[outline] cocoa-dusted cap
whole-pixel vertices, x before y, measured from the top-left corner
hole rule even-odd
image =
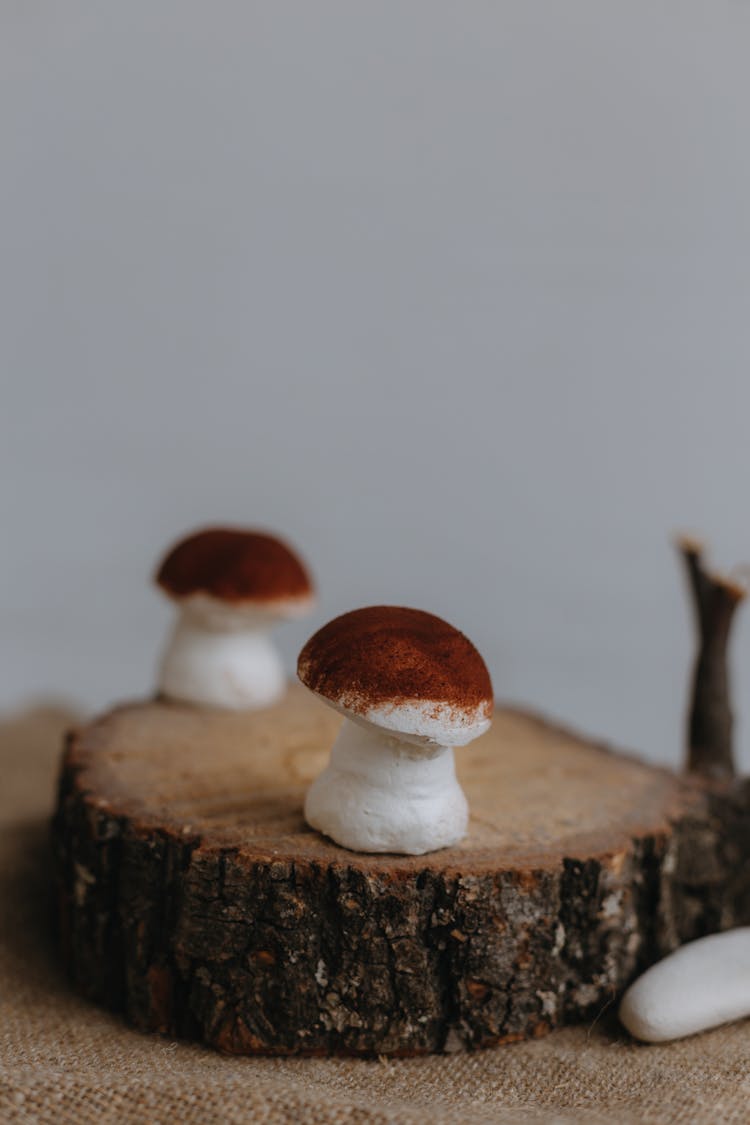
[[[376,606],[355,610],[335,618],[313,635],[303,648],[298,659],[298,677],[307,687],[347,714],[392,731],[451,745],[462,745],[488,729],[493,709],[493,693],[489,672],[479,652],[465,635],[437,616],[406,607]]]
[[[278,538],[267,533],[229,528],[209,528],[191,534],[172,547],[158,568],[155,581],[172,598],[181,599],[200,594],[228,603],[282,606],[307,603],[313,596],[313,587],[307,570],[293,550]]]

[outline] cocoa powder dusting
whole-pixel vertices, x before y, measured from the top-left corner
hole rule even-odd
[[[211,528],[194,533],[177,543],[163,560],[156,574],[156,583],[174,598],[199,593],[204,593],[226,601],[256,601],[263,602],[305,597],[312,594],[312,584],[303,564],[290,548],[277,538],[265,533],[226,528]]]
[[[353,711],[364,713],[371,707],[389,703],[400,704],[409,701],[434,701],[464,712],[479,712],[489,717],[493,707],[493,692],[489,674],[481,655],[466,636],[440,618],[423,611],[402,607],[377,606],[359,609],[335,618],[312,636],[301,651],[298,662],[298,675],[302,682],[314,692]]]

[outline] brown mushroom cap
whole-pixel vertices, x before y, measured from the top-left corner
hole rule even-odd
[[[314,592],[309,574],[298,556],[281,540],[266,533],[227,528],[209,528],[191,534],[173,546],[161,563],[156,574],[156,583],[171,597],[178,600],[201,594],[225,603],[264,606],[310,601]]]
[[[444,724],[451,731],[489,723],[493,708],[493,692],[489,673],[481,655],[465,635],[440,618],[423,611],[403,607],[377,606],[355,610],[333,619],[310,638],[302,650],[298,662],[298,677],[307,687],[342,710],[380,724],[378,716],[389,715],[387,726],[397,731],[399,710],[409,716],[407,730],[432,737],[436,724]],[[415,704],[426,720],[415,720]]]

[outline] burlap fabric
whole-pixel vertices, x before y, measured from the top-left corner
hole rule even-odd
[[[55,1123],[121,1122],[202,1125],[247,1122],[553,1122],[750,1123],[750,1023],[736,1024],[670,1047],[635,1046],[619,1029],[611,1011],[592,1027],[567,1030],[540,1040],[474,1054],[392,1061],[236,1059],[203,1048],[135,1033],[115,1017],[79,999],[70,990],[58,964],[50,931],[48,828],[60,734],[70,717],[60,710],[44,709],[5,721],[0,734],[0,1122]]]

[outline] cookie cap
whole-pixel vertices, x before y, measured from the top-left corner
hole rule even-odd
[[[313,599],[314,589],[307,569],[295,552],[279,538],[264,532],[220,527],[200,530],[178,541],[163,559],[154,578],[168,596],[178,601],[202,595],[228,605],[255,606],[284,613],[304,609]]]
[[[404,607],[375,606],[355,610],[333,619],[310,638],[299,655],[297,674],[304,685],[349,717],[412,738],[445,745],[464,745],[489,729],[493,708],[493,692],[489,673],[481,655],[465,635],[440,618],[424,611]]]

